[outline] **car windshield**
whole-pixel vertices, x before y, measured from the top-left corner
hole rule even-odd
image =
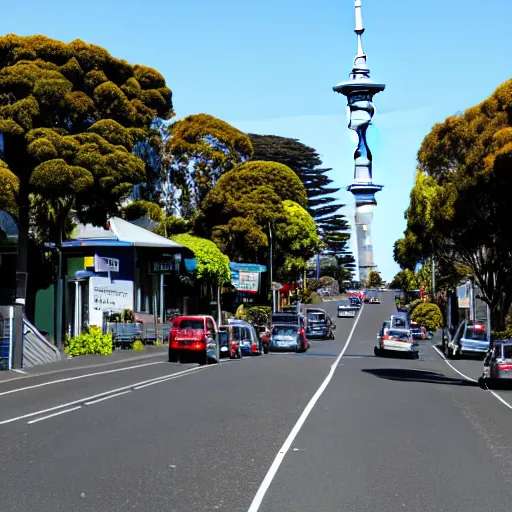
[[[203,319],[184,319],[180,321],[179,325],[179,329],[189,329],[200,330],[204,330],[204,323]]]
[[[347,300],[342,300],[340,301],[339,302],[339,306],[349,306],[351,305],[351,301]]]
[[[399,340],[409,340],[410,336],[408,332],[404,331],[391,330],[389,331],[388,332],[388,337],[390,337]]]
[[[308,321],[311,323],[325,323],[326,321],[326,315],[322,313],[310,313],[308,316]]]
[[[297,334],[297,328],[285,326],[277,326],[273,328],[272,333],[273,336],[282,337],[295,337]]]
[[[467,339],[475,341],[486,341],[487,339],[487,334],[486,329],[482,326],[468,326],[466,330],[466,332],[464,338]]]
[[[503,359],[512,359],[512,345],[503,345]]]

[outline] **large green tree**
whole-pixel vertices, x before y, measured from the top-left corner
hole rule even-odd
[[[236,165],[249,159],[253,153],[253,149],[250,138],[242,132],[224,121],[207,114],[197,114],[188,116],[169,125],[165,132],[165,156],[164,165],[168,170],[169,176],[168,180],[179,194],[176,201],[181,211],[181,215],[186,218],[192,217],[207,194],[215,185],[221,176]]]
[[[271,231],[276,243],[275,260],[277,268],[292,272],[305,265],[305,261],[319,246],[314,221],[306,210],[307,204],[306,190],[297,175],[287,166],[274,162],[251,161],[240,165],[223,175],[204,200],[201,211],[196,222],[196,230],[204,236],[210,237],[233,261],[268,263],[269,236]]]
[[[173,116],[172,95],[161,74],[151,68],[131,64],[113,57],[103,48],[77,40],[67,44],[41,36],[23,37],[8,35],[0,38],[0,131],[3,135],[3,175],[16,195],[16,213],[19,225],[19,246],[18,267],[20,271],[27,271],[29,227],[34,194],[47,203],[62,227],[72,208],[81,221],[102,225],[108,216],[116,213],[134,185],[144,180],[144,165],[132,152],[135,142],[143,140],[154,117],[167,118]]]
[[[493,327],[501,330],[512,301],[512,226],[509,221],[512,214],[512,203],[509,196],[512,185],[512,79],[500,86],[488,99],[458,115],[450,117],[435,126],[425,138],[418,153],[419,172],[411,197],[411,204],[406,213],[407,229],[403,240],[396,245],[395,255],[400,263],[410,265],[413,259],[424,260],[434,255],[440,262],[456,262],[459,266],[456,270],[469,270],[473,279],[480,288],[483,298],[491,308]],[[415,248],[407,255],[404,249],[412,243]]]
[[[249,134],[254,148],[253,160],[273,161],[281,163],[291,168],[297,175],[305,186],[308,198],[308,211],[314,219],[326,249],[337,257],[339,266],[346,270],[342,274],[344,279],[350,279],[351,272],[355,267],[355,261],[348,248],[348,241],[350,237],[350,226],[345,216],[339,212],[345,205],[338,203],[334,195],[339,192],[339,188],[332,187],[333,180],[329,178],[328,174],[332,169],[322,167],[322,161],[317,151],[296,139],[271,135],[265,135]]]

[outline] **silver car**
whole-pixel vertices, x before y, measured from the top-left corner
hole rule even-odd
[[[512,382],[512,340],[507,340],[505,341],[495,341],[491,350],[489,351],[484,360],[484,365],[483,374],[479,379],[479,385],[484,389],[496,382],[496,381],[505,380]]]

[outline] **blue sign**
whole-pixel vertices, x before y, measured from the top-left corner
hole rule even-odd
[[[246,272],[255,272],[259,273],[266,272],[267,268],[265,265],[245,263],[232,263],[232,261],[229,265],[232,272],[236,271],[241,272],[239,271]]]

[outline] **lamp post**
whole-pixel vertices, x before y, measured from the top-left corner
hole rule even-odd
[[[273,237],[271,224],[270,221],[268,225],[269,227],[269,235],[270,249],[269,253],[270,259],[269,263],[270,271],[270,278],[272,302],[272,312],[275,312],[275,292],[273,288]]]

